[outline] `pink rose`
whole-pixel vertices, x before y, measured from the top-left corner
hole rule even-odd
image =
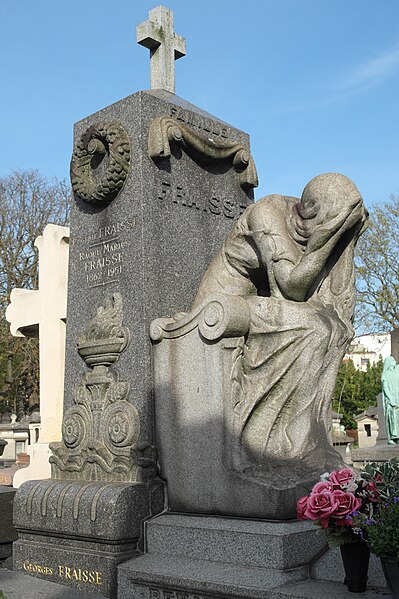
[[[305,496],[301,498],[300,498],[297,503],[297,519],[300,520],[305,520],[307,519],[304,513],[307,507],[308,497],[309,496]]]
[[[355,479],[355,472],[350,468],[344,468],[338,471],[333,471],[330,475],[330,481],[333,485],[335,489],[346,485]]]
[[[338,501],[331,492],[327,491],[322,491],[324,492],[311,494],[308,498],[307,507],[304,512],[305,517],[311,520],[320,520],[321,525],[324,529],[328,527],[329,519],[336,510],[339,505]]]
[[[315,484],[311,492],[312,495],[316,493],[321,493],[327,491],[332,492],[333,490],[333,485],[328,481],[322,481],[324,482],[319,482]]]
[[[341,490],[334,490],[332,494],[334,499],[336,500],[338,504],[334,512],[332,515],[335,520],[336,524],[343,525],[352,525],[352,520],[346,517],[355,511],[359,509],[362,503],[362,500],[351,493],[347,493]]]

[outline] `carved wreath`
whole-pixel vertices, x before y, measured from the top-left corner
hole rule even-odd
[[[129,138],[122,126],[115,122],[97,124],[88,128],[77,142],[72,156],[70,173],[72,186],[75,194],[83,200],[90,203],[108,204],[116,197],[122,188],[130,169],[131,151]],[[108,159],[105,174],[97,179],[93,176],[94,160]]]

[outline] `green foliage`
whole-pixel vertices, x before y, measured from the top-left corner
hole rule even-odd
[[[371,552],[381,558],[393,558],[399,561],[399,503],[391,501],[380,506],[374,517],[366,521],[363,526],[365,533],[365,537],[367,542],[370,547]]]
[[[362,477],[366,480],[375,485],[380,501],[376,504],[372,514],[367,518],[362,517],[356,518],[358,525],[362,528],[365,539],[370,547],[371,551],[379,557],[384,558],[393,558],[399,561],[399,460],[393,459],[383,463],[372,463],[365,466],[362,471]]]
[[[335,388],[333,396],[333,410],[343,414],[343,418],[342,423],[346,429],[354,429],[358,427],[354,417],[371,406],[376,405],[376,397],[381,390],[381,376],[383,365],[382,358],[376,363],[368,366],[366,371],[357,370],[354,365],[352,360],[342,362],[339,369]]]
[[[368,230],[362,235],[356,248],[355,263],[357,295],[356,316],[356,327],[368,332],[376,332],[389,331],[395,328],[399,328],[399,271],[397,267],[399,259],[399,195],[392,195],[388,200],[371,208],[369,226]]]
[[[399,493],[399,461],[395,458],[383,463],[367,463],[362,470],[362,477],[367,481],[375,483],[380,498],[382,502],[392,501]]]
[[[351,527],[342,526],[328,532],[327,540],[328,546],[332,549],[348,543],[353,543],[359,541],[359,536],[353,533]]]

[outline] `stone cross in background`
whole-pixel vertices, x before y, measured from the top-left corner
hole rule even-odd
[[[186,43],[184,38],[173,32],[173,12],[163,6],[159,6],[149,11],[149,20],[137,26],[136,31],[138,43],[150,49],[151,89],[161,89],[175,94],[175,84],[174,61],[186,55]]]
[[[391,334],[391,354],[394,358],[397,363],[399,363],[399,329],[393,329],[390,334]]]
[[[44,230],[43,234],[36,239],[35,244],[39,252],[39,290],[14,289],[11,294],[9,305],[6,312],[6,317],[10,325],[11,334],[15,336],[39,337],[40,365],[40,398],[41,428],[39,442],[35,447],[36,454],[41,450],[40,459],[43,476],[36,470],[32,476],[38,478],[46,478],[50,476],[50,467],[48,463],[49,450],[48,446],[50,442],[60,440],[62,419],[65,352],[65,326],[66,314],[69,238],[69,228],[50,224]]]

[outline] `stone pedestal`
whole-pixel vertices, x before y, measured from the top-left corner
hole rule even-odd
[[[352,460],[354,468],[361,468],[366,462],[385,462],[393,458],[399,459],[399,446],[395,445],[376,445],[372,447],[360,448],[351,451]]]
[[[149,521],[146,526],[147,540],[147,553],[120,565],[118,569],[119,589],[118,599],[256,599],[327,598],[348,599],[351,595],[343,584],[344,572],[339,550],[328,551],[325,537],[312,523],[292,521],[285,523],[172,514],[164,514]],[[369,591],[362,596],[372,599],[385,595],[385,583],[379,560],[371,559],[369,576]]]
[[[276,465],[266,460],[257,474],[245,467],[245,457],[240,436],[234,368],[242,352],[250,321],[250,305],[243,297],[216,294],[189,313],[172,319],[158,318],[151,324],[151,336],[153,340],[154,388],[156,415],[157,444],[162,478],[167,481],[168,504],[171,511],[249,518],[279,519],[296,518],[296,500],[305,495],[326,469],[321,451],[319,455],[320,462],[316,472],[310,468],[301,470],[293,459],[283,459]]]
[[[306,523],[294,522],[281,524],[261,521],[165,514],[150,521],[146,526],[147,547],[146,554],[119,567],[119,599],[156,599],[179,596],[172,593],[180,592],[182,597],[242,597],[248,598],[263,597],[266,589],[308,579],[308,564],[322,553],[326,548],[325,538],[317,534],[316,528]]]
[[[51,581],[72,585],[82,591],[95,591],[104,596],[116,598],[116,565],[139,553],[143,520],[163,510],[163,485],[158,482],[147,484],[110,484],[47,480],[26,482],[18,491],[15,503],[15,513],[18,524],[18,539],[14,544],[14,569]]]

